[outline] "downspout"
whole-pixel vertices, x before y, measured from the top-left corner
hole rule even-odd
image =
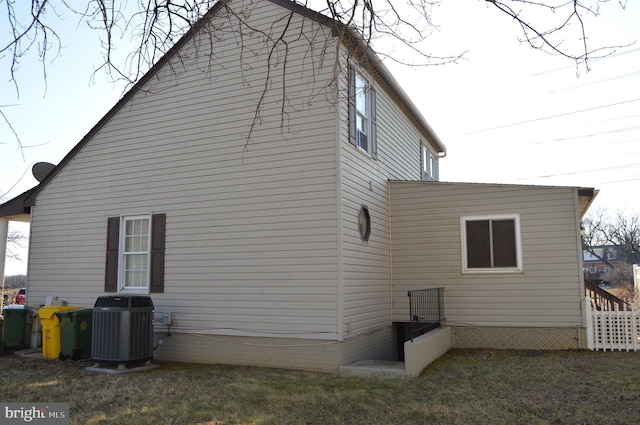
[[[7,253],[8,226],[9,221],[6,217],[0,217],[0,275],[2,291],[2,296],[0,302],[0,315],[1,317],[4,306],[5,280],[5,261]]]
[[[579,291],[579,295],[578,300],[580,308],[581,323],[580,332],[582,332],[583,341],[578,340],[578,348],[589,348],[582,346],[586,346],[587,337],[584,333],[587,326],[586,310],[588,307],[585,301],[585,295],[586,293],[584,281],[583,262],[583,239],[581,221],[581,215],[578,189],[574,189],[573,193],[574,195],[574,214],[576,218],[576,226],[578,253],[578,267]]]
[[[388,197],[388,215],[389,237],[389,258],[390,280],[389,284],[390,292],[390,311],[391,315],[390,320],[390,326],[393,326],[394,310],[393,295],[394,291],[393,268],[393,236],[392,227],[391,194],[392,189],[391,186],[391,182],[387,180],[388,189],[387,193]]]
[[[342,98],[340,88],[340,47],[339,38],[336,43],[335,56],[336,66],[334,70],[336,82],[336,101],[334,109],[335,119],[335,154],[336,162],[335,167],[336,183],[336,256],[337,268],[336,272],[337,276],[336,288],[337,294],[337,341],[344,341],[344,277],[343,252],[344,248],[342,222],[343,224],[343,199],[342,186],[343,182],[342,177],[342,150],[341,129],[342,123],[341,116]]]

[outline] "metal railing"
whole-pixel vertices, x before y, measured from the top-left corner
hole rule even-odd
[[[408,291],[409,302],[410,306],[410,324],[411,342],[414,337],[424,334],[429,331],[440,327],[445,318],[444,301],[444,288],[431,288],[418,290]]]

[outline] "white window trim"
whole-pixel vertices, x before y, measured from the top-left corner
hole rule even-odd
[[[502,214],[500,215],[461,216],[460,220],[461,244],[462,248],[461,254],[462,260],[462,273],[466,274],[477,273],[481,274],[524,273],[522,253],[522,245],[520,219],[520,214]],[[515,229],[516,259],[517,267],[482,268],[469,268],[467,264],[467,248],[466,225],[466,221],[475,221],[478,220],[514,220]]]
[[[358,141],[358,126],[357,124],[359,113],[357,106],[357,98],[358,94],[357,87],[357,83],[354,89],[356,97],[354,104],[356,108],[354,112],[356,121],[355,128],[356,126],[356,146],[358,150],[370,156],[372,155],[372,107],[371,84],[358,69],[354,69],[355,75],[355,80],[359,79],[364,83],[365,87],[364,92],[366,105],[365,106],[365,133],[367,137],[367,150],[361,147]]]
[[[424,142],[421,142],[421,147],[422,151],[421,156],[422,163],[421,166],[421,170],[423,181],[439,181],[438,170],[438,166],[439,164],[437,155],[434,154]]]
[[[141,294],[150,294],[150,272],[151,244],[151,214],[134,214],[132,215],[121,215],[120,220],[119,251],[118,252],[118,293]],[[135,219],[148,219],[147,256],[147,278],[146,285],[141,287],[125,286],[125,269],[124,252],[126,236],[126,221]]]

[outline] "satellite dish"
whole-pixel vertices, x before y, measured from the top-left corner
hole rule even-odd
[[[41,183],[47,175],[55,168],[55,165],[45,162],[39,162],[34,164],[32,168],[32,173],[35,178]]]

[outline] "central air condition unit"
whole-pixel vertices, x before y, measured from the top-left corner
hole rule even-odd
[[[91,352],[93,362],[109,364],[122,364],[152,360],[153,356],[153,302],[149,296],[131,295],[119,295],[115,296],[101,296],[96,300],[93,311],[92,347]]]

